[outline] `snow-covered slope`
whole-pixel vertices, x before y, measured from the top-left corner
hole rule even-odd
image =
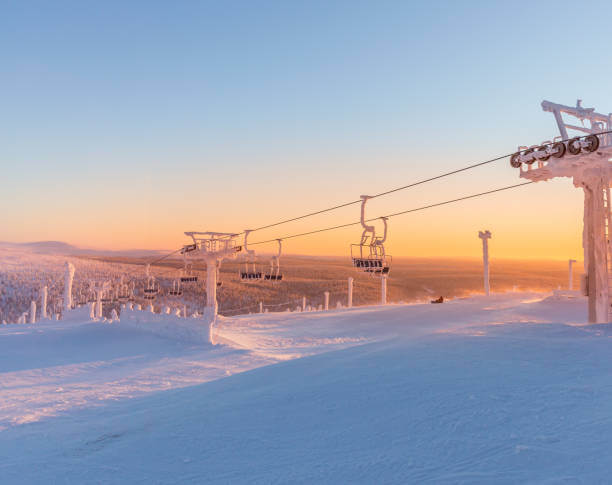
[[[585,302],[523,294],[510,294],[431,305],[374,307],[324,313],[270,314],[223,319],[216,332],[220,346],[185,344],[121,326],[97,324],[4,327],[0,333],[1,405],[0,482],[140,482],[233,483],[240,482],[443,483],[606,482],[612,461],[612,364],[609,326],[583,326]]]

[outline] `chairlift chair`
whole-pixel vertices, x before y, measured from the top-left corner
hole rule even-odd
[[[382,237],[377,237],[376,234],[375,226],[366,224],[365,217],[365,206],[367,202],[371,197],[366,195],[361,195],[361,214],[360,220],[363,230],[360,243],[351,245],[351,256],[354,267],[359,271],[367,273],[373,276],[379,276],[388,275],[390,270],[391,256],[387,255],[385,249],[384,244],[387,238],[388,230],[387,217],[381,217],[384,227],[384,232]]]
[[[277,239],[278,247],[278,251],[277,255],[272,258],[270,262],[270,270],[264,277],[265,281],[271,281],[273,282],[278,281],[282,281],[283,276],[280,272],[280,258],[282,250],[282,239]]]
[[[198,281],[198,276],[193,272],[192,265],[191,263],[187,263],[186,259],[185,262],[184,268],[180,277],[180,282],[183,283],[194,283]]]
[[[219,262],[216,267],[216,273],[217,287],[222,287],[223,284],[219,277],[220,275],[220,265],[221,263]]]
[[[154,276],[148,276],[146,285],[143,289],[143,298],[146,300],[155,300],[157,295],[159,292],[159,286],[156,281]]]
[[[173,283],[172,287],[169,291],[169,295],[172,296],[180,296],[184,293],[183,292],[181,288],[180,280],[174,280]]]
[[[258,270],[256,265],[255,250],[248,250],[248,234],[253,230],[245,230],[244,233],[245,234],[244,241],[244,248],[246,255],[246,259],[245,263],[244,270],[239,272],[239,275],[241,282],[258,282],[262,280],[263,274],[261,270]]]
[[[128,286],[125,284],[121,286],[121,287],[117,294],[117,299],[121,302],[127,302],[129,299],[130,294],[129,291]]]

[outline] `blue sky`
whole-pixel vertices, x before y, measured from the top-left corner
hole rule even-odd
[[[0,121],[0,161],[3,177],[1,203],[11,205],[10,213],[0,214],[1,240],[67,239],[82,245],[126,247],[170,247],[186,229],[235,230],[352,199],[364,192],[376,192],[470,162],[511,151],[519,144],[533,144],[558,134],[551,115],[540,110],[542,98],[573,105],[577,97],[604,112],[612,110],[612,55],[609,30],[612,2],[405,2],[16,2],[0,2],[0,35],[2,110]],[[379,208],[399,210],[415,205],[516,182],[518,176],[504,164],[494,170],[434,186],[426,193],[395,198]],[[567,180],[521,194],[526,208],[558,199],[567,226],[579,215],[580,196]],[[335,216],[338,222],[355,219],[349,212]],[[73,218],[88,220],[77,233]],[[328,222],[312,220],[309,228]],[[308,250],[296,243],[296,251]]]

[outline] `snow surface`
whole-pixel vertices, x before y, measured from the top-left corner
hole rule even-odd
[[[607,483],[612,460],[612,326],[584,324],[587,303],[583,298],[517,293],[451,301],[440,305],[395,305],[306,313],[272,313],[221,319],[214,331],[217,345],[190,343],[160,336],[123,323],[48,322],[0,327],[0,483],[326,483]]]

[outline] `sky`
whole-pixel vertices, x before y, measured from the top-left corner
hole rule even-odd
[[[0,241],[60,240],[85,247],[116,249],[174,249],[187,242],[182,232],[192,230],[237,232],[360,198],[516,150],[517,146],[538,143],[558,135],[552,114],[541,111],[542,99],[573,105],[578,97],[604,114],[612,111],[612,55],[609,31],[612,2],[516,1],[329,2],[259,1],[232,2],[0,1],[0,89],[3,95],[0,125]],[[569,179],[561,179],[390,219],[388,253],[406,257],[477,257],[481,250],[478,230],[492,230],[491,257],[581,259],[582,194]],[[506,160],[369,202],[368,217],[379,216],[520,182],[517,171]],[[286,241],[283,248],[289,253],[342,255],[360,238],[359,226]],[[250,235],[250,243],[358,220],[360,207],[356,206]],[[274,245],[261,246],[263,252],[274,252]]]

